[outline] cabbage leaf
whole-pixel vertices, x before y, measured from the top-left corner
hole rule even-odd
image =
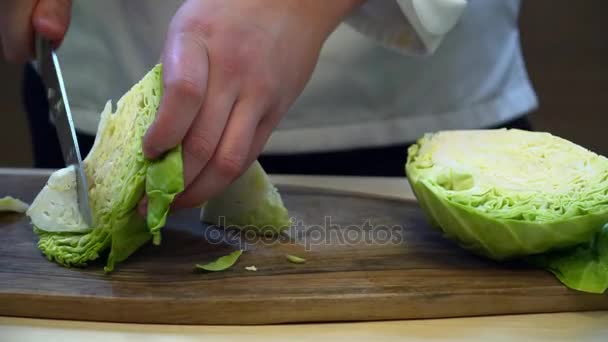
[[[544,269],[550,272],[566,286],[579,291],[600,294],[604,293],[608,288],[608,226],[604,226],[602,230],[596,234],[590,242],[578,246],[564,251],[557,251],[533,256],[526,258],[531,264]]]
[[[202,270],[214,272],[217,272],[226,270],[233,266],[238,260],[242,254],[243,250],[239,249],[227,255],[217,258],[217,259],[206,264],[196,264],[195,267]]]
[[[9,212],[24,213],[28,210],[29,206],[28,204],[18,199],[11,196],[6,196],[0,199],[0,212]]]

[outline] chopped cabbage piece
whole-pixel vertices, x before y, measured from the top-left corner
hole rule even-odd
[[[8,212],[25,213],[28,209],[28,204],[18,199],[11,196],[6,196],[0,199],[0,212]]]
[[[293,255],[287,254],[286,257],[288,261],[292,263],[299,264],[306,263],[306,259]]]
[[[79,210],[77,197],[76,180],[76,175],[74,166],[69,166],[56,171],[51,174],[46,184],[30,206],[26,213],[30,218],[32,224],[41,230],[49,232],[78,232],[82,233],[91,231],[93,228],[88,226]]]
[[[242,254],[243,250],[237,250],[229,254],[221,257],[213,261],[206,264],[197,264],[195,268],[208,271],[215,272],[227,270],[235,264]]]

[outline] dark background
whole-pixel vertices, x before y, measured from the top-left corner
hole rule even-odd
[[[608,1],[600,0],[584,0],[580,1],[562,0],[524,0],[520,24],[522,37],[522,42],[529,72],[540,99],[540,108],[531,115],[537,130],[545,130],[573,141],[604,155],[608,155],[608,137],[606,133],[608,120],[608,50]],[[29,131],[21,103],[20,93],[21,67],[0,61],[0,113],[2,120],[0,127],[0,167],[31,167],[32,159],[30,150]]]

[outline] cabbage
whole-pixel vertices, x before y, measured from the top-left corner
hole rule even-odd
[[[76,176],[74,165],[65,168],[58,170],[50,176],[40,193],[38,194],[26,213],[29,217],[33,225],[44,231],[53,232],[73,232],[84,233],[92,230],[85,221],[79,210],[77,199]]]
[[[9,196],[4,196],[6,197],[0,198],[0,212],[8,212],[25,213],[28,209],[28,204],[24,202],[19,199]]]
[[[67,267],[81,267],[98,258],[104,252],[109,250],[105,271],[112,272],[116,264],[125,260],[138,249],[151,240],[158,245],[161,240],[160,232],[166,221],[171,204],[177,195],[184,190],[182,151],[181,145],[176,147],[157,160],[150,161],[144,157],[142,147],[143,136],[155,118],[162,93],[162,64],[154,67],[117,102],[116,110],[112,112],[112,103],[108,101],[102,113],[94,145],[83,162],[89,187],[88,191],[94,222],[90,228],[82,218],[77,205],[76,178],[74,167],[68,167],[55,171],[35,199],[27,213],[39,238],[38,247],[48,259]],[[267,175],[256,162],[245,174],[245,180],[238,180],[223,194],[207,203],[212,208],[222,207],[227,210],[228,222],[233,222],[272,225],[284,221],[287,211],[282,204],[280,196],[267,181]],[[145,218],[138,214],[136,206],[145,193],[148,199],[148,212]],[[241,203],[247,203],[252,208],[237,207],[232,212],[223,205]],[[258,181],[250,183],[251,175]]]
[[[474,253],[496,260],[534,257],[535,263],[555,273],[571,274],[560,279],[566,284],[572,284],[573,270],[594,261],[581,255],[580,248],[594,239],[608,220],[608,159],[562,138],[543,132],[532,132],[514,129],[497,129],[493,130],[465,130],[445,131],[426,134],[409,148],[405,170],[407,178],[422,209],[431,225],[464,248]],[[605,277],[604,268],[596,267],[596,279]]]
[[[151,70],[117,102],[116,110],[112,112],[112,103],[108,101],[102,113],[95,142],[90,152],[83,162],[85,174],[89,185],[88,190],[93,218],[93,227],[86,226],[78,210],[74,167],[67,167],[53,173],[27,213],[39,236],[38,248],[50,259],[64,266],[83,266],[99,257],[103,251],[110,249],[105,270],[112,271],[116,263],[123,261],[152,237],[145,219],[137,214],[137,204],[145,192],[153,194],[148,203],[153,212],[149,215],[156,228],[171,204],[166,200],[183,187],[182,165],[173,161],[181,158],[181,149],[177,147],[159,160],[150,161],[145,158],[142,151],[143,136],[154,119],[162,93],[161,80],[162,66],[158,65]]]
[[[201,221],[221,226],[227,229],[235,228],[240,229],[248,229],[266,235],[274,235],[283,231],[289,227],[291,223],[287,210],[277,189],[271,182],[268,176],[258,161],[255,161],[245,173],[228,187],[223,193],[206,203],[201,212]]]
[[[467,249],[498,260],[545,252],[554,249],[569,247],[588,241],[608,220],[608,159],[566,140],[547,133],[517,130],[497,129],[498,130],[446,131],[426,135],[409,148],[406,166],[406,174],[414,192],[430,221],[448,237],[454,239]]]

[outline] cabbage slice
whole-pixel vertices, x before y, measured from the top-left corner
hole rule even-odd
[[[46,184],[26,212],[34,226],[41,230],[49,232],[71,232],[82,233],[91,231],[93,228],[88,226],[79,210],[77,199],[76,179],[76,175],[74,166],[69,166],[52,173]]]
[[[493,130],[477,130],[445,131],[425,135],[415,144],[409,148],[405,169],[408,180],[422,208],[433,226],[468,250],[498,260],[508,259],[572,247],[589,241],[608,220],[608,159],[566,140],[547,133],[518,130],[497,129]]]
[[[9,212],[24,213],[28,210],[29,206],[28,204],[24,202],[17,198],[10,196],[6,196],[1,198],[0,199],[0,212]]]
[[[97,135],[93,147],[83,163],[89,186],[89,194],[93,218],[93,227],[84,227],[77,207],[74,169],[66,168],[54,172],[44,188],[38,195],[28,214],[39,236],[38,248],[50,259],[65,266],[84,266],[109,248],[110,252],[107,260],[106,271],[112,271],[116,263],[123,261],[152,237],[145,219],[137,214],[136,206],[145,191],[154,195],[148,200],[153,211],[149,216],[156,228],[165,221],[155,219],[164,217],[170,204],[167,198],[183,189],[181,151],[179,147],[169,152],[166,157],[151,162],[145,158],[142,151],[143,136],[155,117],[162,92],[161,80],[162,66],[156,65],[117,102],[116,110],[112,111],[111,101],[107,103],[102,113]],[[172,194],[163,194],[167,189],[164,185],[169,181],[176,186],[170,188]]]

